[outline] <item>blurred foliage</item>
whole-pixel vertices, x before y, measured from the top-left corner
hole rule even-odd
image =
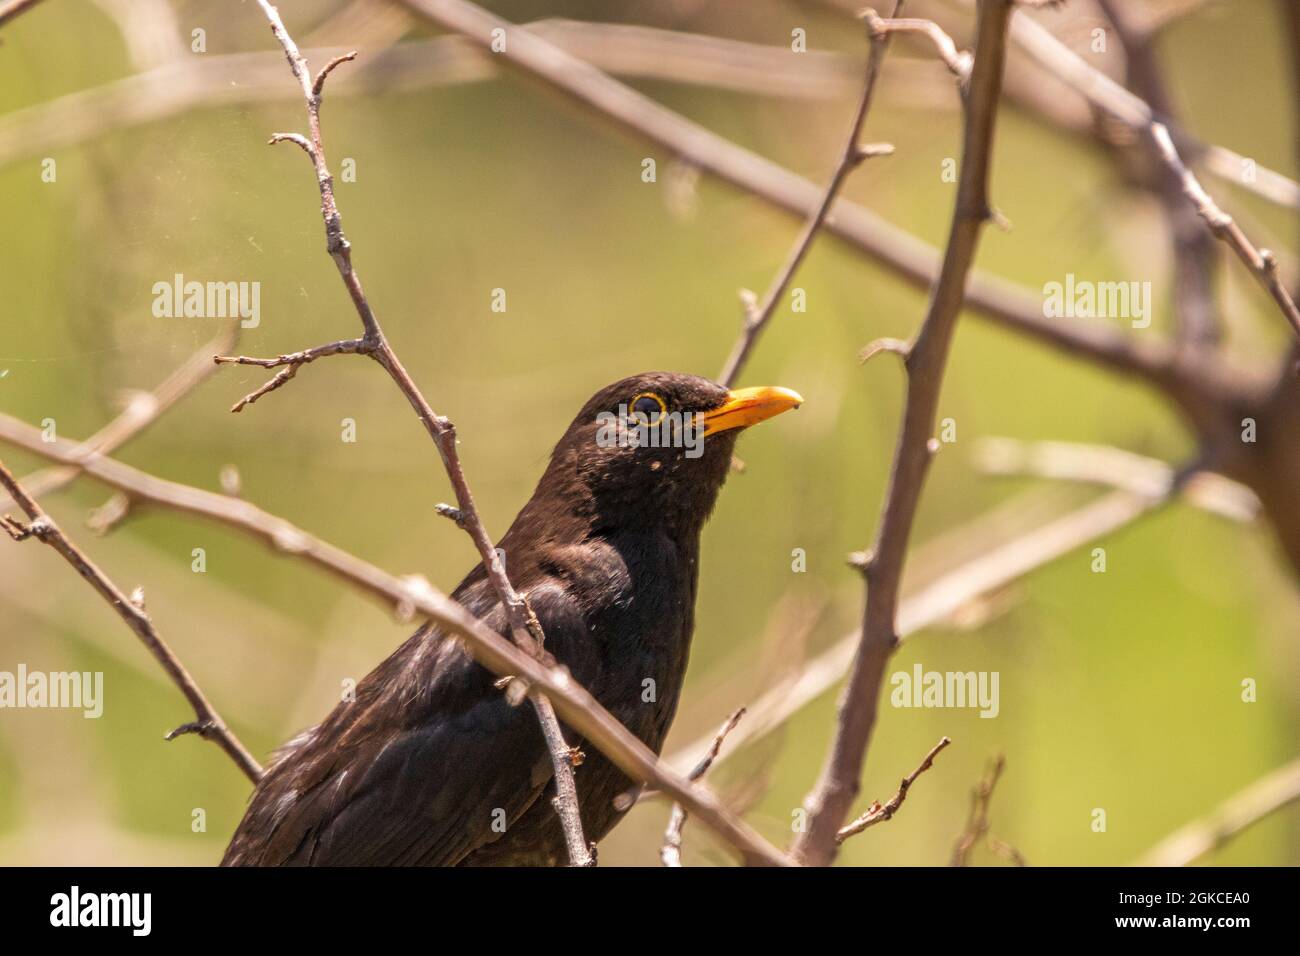
[[[337,189],[358,270],[391,340],[434,405],[458,423],[467,471],[489,528],[500,534],[529,494],[553,443],[587,395],[620,376],[657,367],[714,375],[738,330],[737,287],[762,290],[786,254],[797,224],[753,198],[702,180],[689,216],[669,211],[664,156],[516,76],[373,98],[326,97],[325,131],[332,164],[354,157],[358,179]],[[862,799],[885,798],[942,733],[955,739],[895,819],[846,845],[846,864],[945,863],[988,754],[1004,750],[1008,768],[992,804],[992,830],[1036,864],[1121,864],[1297,752],[1298,603],[1266,528],[1234,526],[1181,505],[1107,540],[1108,572],[1092,574],[1087,552],[1074,554],[1016,584],[1007,609],[973,631],[932,630],[905,644],[895,666],[1001,672],[1001,714],[883,708],[868,763]],[[241,353],[272,354],[355,334],[356,319],[324,249],[315,183],[297,150],[265,148],[267,133],[303,126],[286,68],[286,100],[266,106],[207,108],[56,151],[58,182],[42,183],[37,154],[0,168],[6,266],[0,274],[0,410],[81,439],[114,414],[119,390],[152,386],[215,334],[219,320],[153,318],[151,286],[172,276],[261,282],[262,326],[242,335]],[[925,296],[829,238],[818,243],[795,283],[808,291],[808,313],[780,312],[742,379],[798,388],[808,404],[742,440],[745,473],[733,475],[705,535],[693,663],[670,749],[716,727],[731,700],[743,704],[798,660],[791,623],[770,625],[777,605],[825,606],[811,626],[810,654],[853,628],[861,608],[862,585],[843,557],[871,540],[900,412],[901,376],[886,358],[860,369],[855,352],[871,338],[912,332]],[[0,862],[214,863],[241,813],[248,785],[216,748],[190,737],[164,745],[161,734],[189,718],[183,701],[112,613],[47,548],[0,545],[0,668],[104,670],[109,701],[99,721],[60,711],[0,712]],[[292,385],[234,417],[227,407],[265,377],[257,369],[223,369],[118,456],[165,477],[216,489],[219,468],[237,463],[247,498],[397,573],[419,572],[449,591],[475,560],[468,540],[432,510],[450,494],[433,449],[394,387],[368,362],[339,357],[303,370]],[[144,585],[157,624],[246,743],[260,756],[331,708],[344,677],[360,678],[409,630],[332,580],[218,527],[147,509],[105,539],[92,540],[81,519],[107,492],[80,481],[47,505],[124,588]],[[1182,427],[1151,394],[970,318],[958,333],[941,412],[960,428],[933,468],[914,539],[921,543],[1038,484],[981,476],[968,451],[982,434],[1105,442],[1175,461],[1190,448]],[[1165,240],[1150,202],[1122,189],[1103,156],[1010,109],[999,129],[992,196],[1016,228],[985,235],[979,264],[1035,288],[1065,274],[1149,280],[1167,303]],[[1189,128],[1296,176],[1286,62],[1273,3],[1216,4],[1163,39],[1160,52]],[[886,63],[885,92],[868,121],[867,137],[899,147],[852,176],[846,193],[932,242],[943,241],[954,189],[937,172],[959,149],[959,112],[902,109]],[[5,29],[0,52],[0,114],[132,73],[116,27],[92,3],[52,0]],[[853,103],[787,101],[657,83],[639,86],[671,107],[820,181],[828,174]],[[516,21],[551,15],[630,21],[787,46],[793,26],[808,28],[810,46],[863,54],[856,26],[819,3],[680,2],[655,4],[493,4]],[[825,753],[836,700],[828,693],[775,737],[718,769],[714,782],[731,791],[766,773],[768,786],[750,816],[780,842]],[[272,48],[255,4],[182,3],[179,22],[208,29],[208,54]],[[1224,258],[1233,345],[1262,356],[1279,341],[1277,315]],[[1300,864],[1300,810],[1270,818],[1212,859],[1229,864]],[[653,863],[667,808],[653,801],[637,810],[601,847],[602,864]],[[290,29],[301,37],[341,5],[322,1],[281,4]],[[687,864],[725,858],[701,825],[686,834]],[[1280,211],[1227,191],[1289,241],[1295,223]],[[659,183],[641,182],[644,156],[659,160]],[[1259,703],[1240,702],[1244,677],[1259,681]],[[807,550],[808,573],[791,574],[791,549]],[[1108,832],[1090,831],[1092,807],[1107,809]],[[39,461],[6,448],[5,462],[25,470]],[[507,314],[489,311],[495,287],[508,290]],[[357,420],[358,442],[340,442],[341,419]],[[207,549],[207,573],[190,572],[195,547]],[[206,811],[206,833],[191,833],[193,809]],[[919,53],[900,42],[890,59]]]

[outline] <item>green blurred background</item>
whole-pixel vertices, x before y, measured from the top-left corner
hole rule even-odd
[[[763,289],[786,255],[798,224],[756,199],[703,179],[693,191],[670,185],[671,158],[513,75],[481,82],[325,99],[325,139],[333,167],[353,157],[358,177],[337,190],[356,265],[389,337],[434,406],[458,423],[465,466],[489,529],[500,535],[529,494],[553,443],[585,398],[619,376],[660,368],[715,375],[738,330],[737,287]],[[1036,864],[1122,864],[1297,752],[1300,603],[1265,526],[1239,526],[1180,504],[1109,539],[1105,575],[1080,551],[1017,583],[976,626],[933,628],[905,644],[894,667],[1001,672],[1001,714],[883,708],[864,777],[863,801],[886,797],[942,733],[955,739],[896,819],[845,845],[845,864],[943,864],[989,754],[1005,751],[1008,767],[992,804],[991,829]],[[316,188],[302,154],[264,146],[268,133],[304,126],[287,67],[282,101],[211,106],[52,149],[35,142],[7,151],[0,173],[4,266],[0,271],[0,409],[32,423],[53,417],[61,437],[84,438],[115,414],[121,389],[151,387],[216,334],[223,320],[153,318],[152,283],[186,278],[261,282],[262,326],[243,334],[238,351],[265,356],[356,334],[356,318],[324,249]],[[795,387],[808,403],[741,441],[745,472],[732,476],[704,536],[696,637],[684,702],[668,748],[688,743],[854,626],[864,595],[844,555],[870,543],[900,411],[901,373],[886,359],[859,368],[855,352],[876,336],[909,336],[921,317],[925,296],[831,239],[821,240],[794,283],[807,291],[807,313],[781,308],[740,382]],[[99,721],[66,711],[0,711],[0,863],[214,863],[241,814],[249,785],[216,748],[190,737],[164,745],[161,734],[189,718],[184,702],[126,628],[50,549],[0,544],[0,670],[103,670],[108,702]],[[419,573],[449,591],[475,560],[469,541],[432,509],[451,496],[434,450],[398,392],[373,364],[341,357],[304,369],[292,385],[234,417],[229,404],[265,379],[257,369],[223,368],[116,457],[155,473],[215,490],[222,466],[238,465],[246,498],[396,573]],[[109,493],[84,479],[45,503],[122,587],[144,586],[156,624],[258,758],[332,707],[344,678],[360,678],[411,630],[368,600],[238,534],[161,511],[139,510],[109,536],[95,540],[82,521]],[[961,323],[941,406],[959,430],[932,470],[913,540],[921,544],[1043,484],[984,476],[971,459],[980,436],[1100,441],[1174,461],[1191,449],[1181,424],[1149,393],[970,318]],[[1000,125],[991,192],[1015,230],[985,234],[979,265],[1036,289],[1071,272],[1096,279],[1151,279],[1157,295],[1156,335],[1168,327],[1167,258],[1159,211],[1120,183],[1105,155],[1008,109]],[[1162,39],[1170,84],[1188,127],[1294,177],[1294,126],[1277,5],[1263,0],[1211,4]],[[851,177],[846,194],[933,243],[944,239],[954,192],[937,171],[960,147],[956,100],[918,108],[898,73],[922,49],[897,43],[865,135],[898,146]],[[0,31],[0,115],[129,76],[135,69],[115,22],[94,2],[50,0]],[[663,82],[633,83],[674,109],[821,182],[829,174],[853,107],[852,96],[800,100]],[[823,3],[679,2],[660,4],[493,2],[492,10],[516,22],[552,16],[639,23],[788,47],[792,28],[807,29],[809,47],[864,54],[860,28]],[[721,765],[712,780],[782,844],[826,751],[836,698],[829,692],[772,737]],[[173,3],[182,31],[207,30],[207,56],[273,49],[255,3]],[[1231,346],[1248,360],[1267,361],[1282,339],[1271,305],[1224,260]],[[1210,858],[1224,864],[1300,864],[1300,810],[1292,806]],[[668,807],[645,803],[601,845],[603,865],[653,864]],[[299,41],[345,6],[341,0],[282,1],[280,11]],[[1222,184],[1215,190],[1290,243],[1295,222]],[[687,864],[727,860],[704,826],[688,827]],[[20,475],[41,462],[7,447],[0,454]],[[1259,702],[1241,702],[1242,679],[1258,680]],[[658,160],[658,183],[641,181],[642,158]],[[41,182],[41,158],[57,159],[57,182]],[[807,573],[791,573],[791,549],[806,549]],[[207,573],[191,572],[191,549],[206,549]],[[341,419],[356,419],[357,442],[340,441]],[[912,584],[945,560],[933,547]],[[1106,808],[1108,831],[1092,832],[1092,808]],[[496,287],[507,289],[508,312],[489,310]],[[191,832],[193,809],[206,811],[206,832]],[[1062,505],[1096,493],[1060,488]],[[413,23],[406,40],[437,32]],[[973,862],[1003,865],[983,848]]]

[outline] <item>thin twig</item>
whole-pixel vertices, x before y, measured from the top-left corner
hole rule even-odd
[[[808,219],[784,263],[757,304],[752,304],[742,297],[744,316],[742,331],[718,378],[720,384],[731,387],[760,335],[773,316],[777,305],[807,254],[830,209],[849,174],[871,155],[859,142],[866,117],[870,109],[881,65],[888,48],[890,32],[875,29],[871,21],[875,19],[873,11],[866,11],[870,35],[870,49],[867,59],[862,91],[839,160],[816,209]],[[893,14],[896,18],[903,6],[904,0],[895,0]]]
[[[485,668],[502,677],[515,677],[544,692],[568,726],[602,752],[627,776],[671,795],[718,834],[747,864],[788,865],[793,862],[722,805],[715,795],[676,772],[633,735],[560,666],[536,660],[419,577],[397,577],[242,499],[162,479],[100,454],[78,458],[77,443],[61,438],[47,444],[38,429],[0,413],[0,439],[57,463],[78,465],[86,475],[143,501],[219,523],[248,534],[280,553],[303,559],[385,604],[404,619],[419,615],[465,640],[467,649]]]
[[[161,637],[143,606],[143,598],[139,591],[134,600],[126,596],[63,532],[53,520],[25,490],[7,468],[0,461],[0,483],[29,518],[31,523],[24,525],[7,514],[0,518],[0,523],[16,542],[33,537],[57,551],[109,604],[138,637],[180,690],[194,710],[196,720],[183,726],[207,739],[213,740],[255,784],[260,778],[263,770],[208,701],[189,673]],[[166,739],[172,739],[178,732],[173,731]]]
[[[542,628],[525,599],[512,588],[499,555],[478,513],[459,458],[454,424],[434,411],[389,344],[370,305],[352,263],[350,244],[344,235],[321,135],[320,109],[323,84],[334,69],[355,57],[355,51],[332,58],[312,81],[306,61],[289,34],[275,7],[267,0],[258,1],[303,91],[308,119],[308,138],[295,134],[275,134],[270,142],[291,141],[299,145],[312,161],[318,183],[328,251],[348,291],[363,328],[363,338],[298,352],[311,357],[290,363],[268,383],[233,408],[233,412],[289,381],[303,362],[349,350],[368,355],[384,368],[409,402],[438,449],[455,494],[462,521],[458,522],[474,542],[492,585],[501,600],[515,643],[540,659],[544,640]],[[583,833],[570,747],[566,744],[551,702],[544,695],[529,695],[539,720],[552,762],[556,791],[555,805],[563,828],[571,866],[593,866],[596,860]]]
[[[237,364],[271,368],[284,367],[281,371],[260,387],[251,392],[232,406],[231,412],[237,413],[266,394],[282,386],[295,376],[300,367],[323,357],[341,354],[369,354],[374,344],[362,338],[339,341],[271,358],[259,358],[244,356],[214,355],[211,360],[215,364]]]
[[[660,853],[662,864],[666,867],[681,867],[682,832],[688,816],[686,809],[679,802],[674,802],[671,812]],[[688,779],[693,782],[701,780],[708,771],[717,757],[726,738],[736,726],[745,713],[743,706],[731,714],[718,731],[710,748],[688,775]]]
[[[828,865],[837,853],[837,835],[859,790],[861,773],[875,720],[886,663],[897,646],[897,607],[908,541],[934,448],[933,429],[948,352],[964,297],[965,286],[983,225],[991,219],[988,180],[1006,48],[1006,29],[1013,9],[1010,0],[981,0],[974,60],[965,100],[965,128],[960,178],[948,243],[940,275],[932,291],[928,310],[906,359],[907,389],[903,418],[875,543],[862,569],[868,588],[860,642],[841,701],[833,742],[819,777],[805,804],[808,814],[806,827],[796,838],[792,852],[802,864]]]
[[[842,843],[849,838],[873,826],[891,819],[897,812],[905,800],[912,785],[921,774],[930,769],[937,754],[951,744],[950,738],[944,736],[927,754],[921,763],[911,774],[903,778],[897,791],[885,804],[875,802],[859,817],[838,831],[836,837],[837,843]]]

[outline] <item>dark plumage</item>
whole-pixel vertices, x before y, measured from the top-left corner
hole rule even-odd
[[[692,635],[700,531],[725,481],[738,429],[797,405],[800,397],[781,388],[732,392],[706,379],[671,373],[647,373],[602,388],[583,408],[560,440],[533,495],[500,542],[513,585],[528,598],[546,633],[546,648],[624,724],[658,753],[676,709]],[[509,705],[491,673],[476,663],[461,644],[426,624],[358,684],[354,701],[340,703],[321,723],[284,745],[258,786],[223,859],[223,865],[553,865],[566,862],[564,839],[550,801],[552,767],[532,708]],[[639,447],[612,441],[604,413],[619,414],[620,405],[654,414],[660,401],[666,413],[704,413],[705,437],[697,458],[684,447]],[[622,816],[612,804],[632,783],[604,757],[566,729],[566,738],[587,752],[576,778],[586,836],[601,839]],[[502,607],[479,565],[457,587],[452,596],[499,633],[507,633]]]

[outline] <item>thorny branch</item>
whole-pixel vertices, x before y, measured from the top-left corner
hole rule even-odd
[[[8,469],[0,461],[0,483],[31,521],[25,525],[9,515],[0,516],[0,523],[15,542],[32,537],[52,547],[104,598],[159,662],[194,710],[195,720],[178,728],[167,735],[168,740],[184,733],[195,733],[216,743],[255,784],[262,776],[262,768],[229,728],[158,632],[145,609],[143,591],[139,589],[129,598],[70,540],[53,520],[26,491]]]

